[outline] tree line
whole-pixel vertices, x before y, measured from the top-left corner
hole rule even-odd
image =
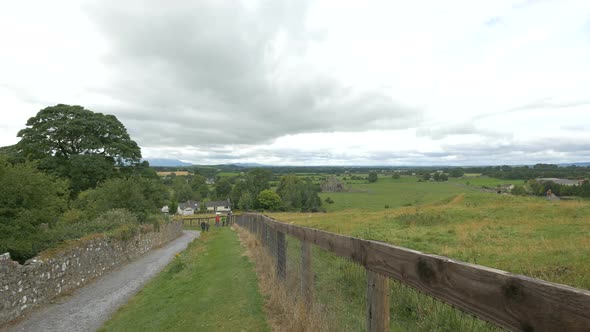
[[[43,250],[54,246],[66,240],[78,238],[90,233],[102,232],[115,236],[127,237],[138,231],[142,223],[159,227],[159,208],[168,201],[168,190],[147,162],[141,162],[141,151],[138,145],[131,139],[122,123],[115,116],[92,112],[82,107],[59,104],[41,110],[27,121],[26,127],[17,134],[21,139],[16,145],[0,149],[0,252],[9,252],[14,259],[23,262]]]
[[[271,181],[275,180],[272,172],[265,168],[252,168],[241,175],[230,177],[216,177],[216,181],[211,190],[207,184],[205,177],[200,174],[191,174],[184,176],[169,176],[163,180],[173,189],[174,200],[171,204],[172,212],[179,203],[191,200],[201,201],[230,199],[233,208],[244,210],[263,210],[316,212],[321,210],[321,200],[317,194],[321,191],[319,185],[313,184],[310,179],[305,179],[292,175],[286,175],[279,178],[276,190],[271,190]]]

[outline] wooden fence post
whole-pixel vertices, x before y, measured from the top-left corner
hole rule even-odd
[[[258,217],[257,224],[257,234],[256,234],[259,241],[262,241],[262,226],[263,222],[260,217],[259,219]]]
[[[286,278],[286,248],[285,233],[277,231],[277,274],[280,280],[284,281]]]
[[[389,311],[390,306],[389,303],[389,279],[381,274],[368,270],[367,271],[367,313],[366,311],[367,319],[367,331],[372,332],[378,332],[389,331],[390,316]]]
[[[301,255],[302,259],[301,264],[301,290],[306,306],[306,308],[310,308],[313,302],[313,291],[314,287],[313,280],[312,257],[311,253],[312,247],[311,243],[303,241],[301,241]]]
[[[276,249],[277,247],[277,231],[273,229],[271,229],[270,236],[270,246],[268,247],[270,254],[276,257],[277,253]]]

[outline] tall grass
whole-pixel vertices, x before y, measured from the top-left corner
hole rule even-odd
[[[590,289],[590,202],[581,200],[550,202],[543,198],[500,195],[480,192],[451,184],[397,182],[391,180],[372,187],[373,193],[340,193],[340,196],[352,195],[343,200],[347,207],[337,206],[339,197],[329,193],[336,202],[332,205],[335,210],[328,213],[309,214],[305,213],[277,213],[270,215],[278,220],[362,238],[381,241],[429,253],[447,256],[455,259],[487,266],[580,288]],[[423,204],[403,206],[414,194]],[[407,196],[398,191],[403,188],[410,187]],[[393,208],[384,209],[383,204],[387,200]],[[362,199],[355,198],[364,195]]]

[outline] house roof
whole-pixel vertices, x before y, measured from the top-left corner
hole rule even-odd
[[[563,185],[567,185],[571,186],[572,185],[577,185],[581,182],[578,180],[563,179],[557,178],[539,178],[538,181],[549,181],[553,182],[557,184]]]
[[[229,199],[226,200],[212,201],[205,202],[205,206],[209,208],[210,207],[222,207],[231,206],[231,203]],[[195,210],[199,210],[201,203],[202,202],[188,200],[190,201],[179,203],[179,207],[182,211],[183,210],[190,207],[194,209]]]
[[[198,201],[194,201],[188,200],[190,201],[184,202],[179,203],[179,208],[183,210],[190,207],[190,208],[197,209],[198,209],[199,203]]]
[[[227,200],[213,201],[211,201],[205,202],[206,207],[218,207],[223,206],[221,207],[230,206],[230,201],[228,198]]]

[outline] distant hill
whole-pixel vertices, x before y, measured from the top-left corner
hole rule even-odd
[[[163,167],[168,166],[172,167],[177,166],[191,166],[194,164],[185,162],[175,159],[143,159],[148,161],[150,165],[150,166],[157,167]]]
[[[267,167],[269,166],[257,163],[232,163],[234,164],[229,164],[227,165],[242,167]]]
[[[569,166],[590,167],[590,162],[575,162],[573,163],[568,163],[558,164],[558,166],[566,167]]]

